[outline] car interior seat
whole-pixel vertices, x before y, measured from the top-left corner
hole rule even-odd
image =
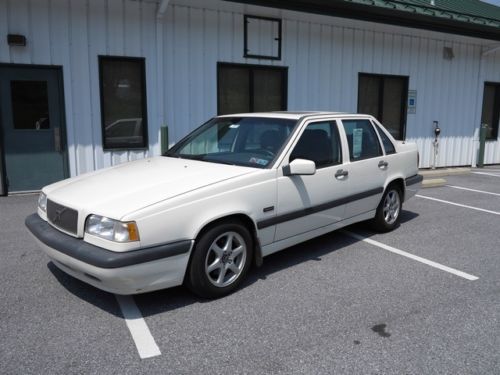
[[[300,158],[301,159],[311,160],[315,162],[317,168],[319,167],[333,163],[332,156],[332,150],[330,138],[325,130],[317,129],[306,129],[294,149],[290,157],[290,161]]]

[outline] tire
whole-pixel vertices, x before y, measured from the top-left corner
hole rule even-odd
[[[384,194],[377,208],[376,215],[372,222],[374,229],[380,232],[389,232],[399,226],[402,207],[402,193],[400,188],[395,185],[389,185]]]
[[[196,241],[189,267],[186,282],[187,287],[198,296],[205,298],[218,298],[229,294],[236,290],[244,279],[252,263],[253,251],[253,242],[252,237],[248,229],[240,223],[233,223],[225,222],[217,225],[202,233]]]

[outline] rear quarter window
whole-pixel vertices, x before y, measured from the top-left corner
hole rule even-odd
[[[385,150],[385,152],[387,155],[396,153],[395,146],[383,130],[379,125],[375,124],[375,125],[380,136]]]

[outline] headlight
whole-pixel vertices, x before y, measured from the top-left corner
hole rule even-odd
[[[46,212],[47,208],[47,195],[42,192],[41,192],[38,199],[38,207],[44,212]]]
[[[90,234],[109,240],[117,242],[130,242],[139,240],[139,235],[136,223],[134,222],[122,222],[105,217],[94,215],[90,215],[87,219],[85,231]]]

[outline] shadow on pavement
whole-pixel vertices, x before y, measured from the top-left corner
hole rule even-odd
[[[359,241],[344,235],[336,231],[294,246],[266,257],[261,268],[253,267],[240,288],[245,288],[260,280],[265,280],[267,276],[307,261],[321,261],[321,257],[342,249]],[[133,296],[145,317],[152,316],[184,307],[196,303],[204,303],[212,301],[200,298],[192,294],[183,286]],[[123,317],[113,294],[100,290],[68,275],[57,268],[51,261],[47,266],[63,287],[76,296],[89,303],[115,316]],[[346,227],[347,230],[362,231],[365,236],[369,237],[375,233],[365,222]],[[401,216],[401,225],[417,217],[417,213],[403,210]]]

